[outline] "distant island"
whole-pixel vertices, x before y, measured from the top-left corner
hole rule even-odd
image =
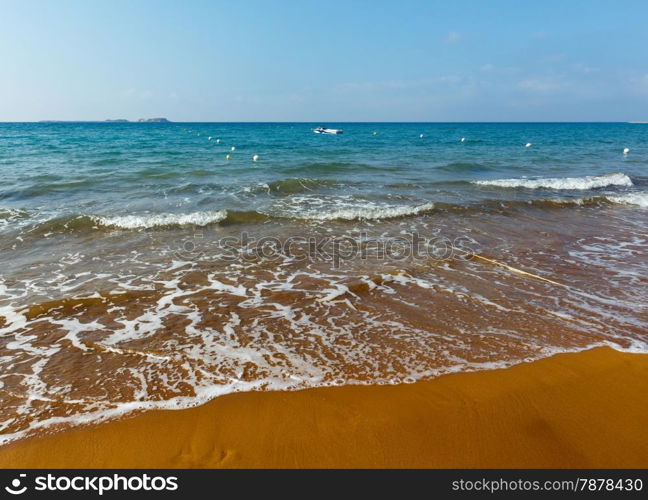
[[[88,120],[84,121],[80,120],[42,120],[38,123],[172,123],[167,118],[161,117],[155,118],[141,118],[133,122],[126,119],[107,119],[102,121],[98,120],[96,121]]]
[[[147,119],[141,118],[136,121],[140,122],[165,122],[163,123],[169,122],[169,120],[165,118],[161,117],[159,118],[151,118]]]

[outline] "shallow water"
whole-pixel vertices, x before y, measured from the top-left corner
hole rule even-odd
[[[91,421],[140,409],[186,407],[237,390],[288,389],[355,383],[406,383],[451,372],[493,368],[601,344],[642,352],[648,351],[648,126],[625,124],[340,124],[343,136],[313,135],[314,124],[51,124],[0,124],[0,365],[1,430],[5,441],[60,424]]]

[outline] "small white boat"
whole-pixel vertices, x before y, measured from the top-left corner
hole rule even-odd
[[[344,130],[338,129],[333,129],[320,126],[316,128],[312,131],[315,133],[322,134],[342,134]]]

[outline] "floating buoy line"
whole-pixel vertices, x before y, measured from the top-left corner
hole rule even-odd
[[[197,137],[201,137],[203,135],[201,132],[185,128],[178,127],[183,131],[189,134],[195,134]],[[207,140],[215,142],[217,144],[221,144],[222,139],[220,137],[207,136]],[[630,154],[630,148],[624,147],[622,151],[623,155],[626,156]],[[253,162],[259,161],[260,157],[258,154],[254,154],[251,158]],[[530,142],[524,144],[524,148],[531,148],[534,144]],[[370,133],[374,136],[378,135],[380,132],[374,130]],[[230,149],[231,153],[236,151],[236,146],[231,146]],[[462,144],[466,141],[466,137],[462,137],[459,139]],[[423,139],[426,135],[420,132],[419,139]],[[231,154],[227,154],[225,158],[229,161],[232,157],[231,158]]]

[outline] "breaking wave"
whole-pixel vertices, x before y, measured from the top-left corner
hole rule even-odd
[[[648,208],[648,192],[643,191],[614,195],[562,198],[544,198],[525,200],[505,200],[489,199],[465,205],[439,202],[426,202],[414,205],[390,205],[361,200],[327,200],[323,198],[305,197],[295,203],[290,199],[263,210],[232,210],[204,211],[181,214],[135,214],[112,216],[86,215],[76,215],[60,217],[33,224],[27,231],[35,235],[44,235],[106,230],[138,230],[174,228],[186,226],[232,225],[259,224],[273,220],[324,221],[376,221],[446,212],[459,213],[483,213],[500,212],[513,213],[517,210],[533,207],[539,209],[567,209],[573,207],[608,207],[614,205],[624,205]],[[3,220],[0,211],[0,225],[12,223],[13,216]],[[25,218],[26,214],[19,212],[14,216]]]
[[[191,225],[204,226],[224,220],[227,216],[227,211],[223,210],[219,211],[211,211],[197,212],[186,214],[162,214],[113,216],[92,216],[91,218],[100,225],[125,229],[135,229],[174,226]]]
[[[31,228],[29,232],[42,235],[65,233],[76,233],[91,230],[98,230],[102,228],[132,230],[183,226],[188,225],[204,226],[224,220],[227,216],[227,210],[207,212],[197,212],[185,214],[149,214],[113,216],[81,215],[66,216],[48,220],[37,224]]]
[[[639,206],[643,208],[648,208],[648,192],[636,192],[634,193],[628,193],[620,195],[614,196],[607,196],[606,198],[612,202],[620,204],[626,204]]]
[[[331,220],[375,220],[388,219],[422,214],[434,210],[435,204],[431,202],[425,203],[418,205],[391,206],[378,204],[369,202],[366,202],[361,205],[356,204],[342,205],[337,208],[330,208],[323,210],[316,207],[309,209],[296,211],[291,218],[310,220],[324,221]]]
[[[542,188],[560,190],[585,190],[610,186],[624,186],[628,187],[633,185],[632,180],[626,174],[620,173],[613,173],[600,176],[591,176],[567,178],[513,179],[504,179],[473,181],[472,183],[477,185],[510,188],[518,188],[537,189]]]

